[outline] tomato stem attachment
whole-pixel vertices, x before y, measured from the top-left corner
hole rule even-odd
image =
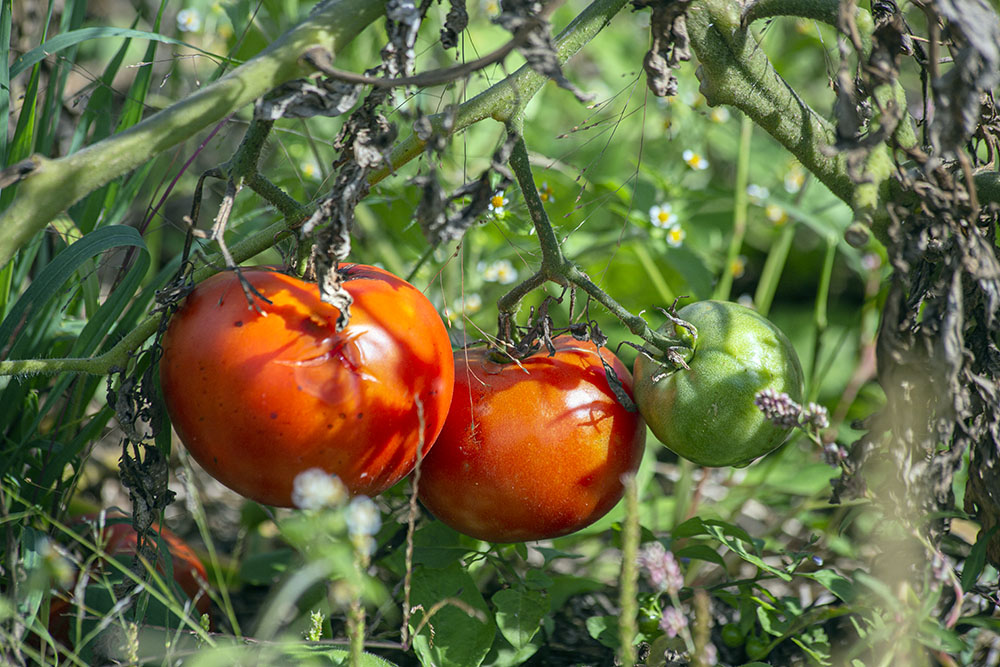
[[[655,330],[640,316],[631,313],[591,280],[576,264],[565,256],[545,210],[535,184],[525,143],[520,130],[520,118],[508,124],[508,131],[517,134],[509,164],[516,177],[534,226],[542,254],[541,264],[537,272],[515,287],[497,301],[500,323],[511,320],[521,301],[526,295],[546,282],[553,282],[563,286],[575,286],[599,303],[622,322],[630,331],[657,350],[667,355],[678,346],[686,347],[684,340]],[[504,338],[505,332],[502,325],[500,334],[501,344],[513,342]]]

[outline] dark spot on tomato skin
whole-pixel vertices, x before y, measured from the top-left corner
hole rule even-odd
[[[272,412],[271,414],[270,412],[270,418],[273,419],[277,419],[278,415],[276,412]]]
[[[218,463],[218,459],[217,457],[213,457],[213,462],[217,464]]]
[[[297,391],[303,391],[302,386],[298,385],[297,386]]]
[[[242,322],[244,321],[236,321],[234,324],[235,327],[242,327],[244,323]]]
[[[587,475],[581,478],[579,482],[581,486],[587,487],[591,486],[594,482],[594,475]]]
[[[362,412],[358,412],[356,416],[359,420],[363,418],[363,414]]]
[[[342,419],[346,419],[346,414],[344,413],[340,413],[339,416]]]
[[[329,423],[326,426],[327,429],[329,430],[333,428],[333,424]]]

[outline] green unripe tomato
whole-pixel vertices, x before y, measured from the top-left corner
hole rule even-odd
[[[738,624],[734,623],[726,623],[721,629],[721,637],[724,644],[731,648],[736,648],[744,645],[745,639],[744,633],[740,629]]]
[[[638,629],[648,638],[652,637],[661,633],[659,625],[661,614],[653,609],[640,609],[638,620]]]
[[[693,325],[697,331],[687,368],[672,370],[642,355],[637,356],[634,369],[634,394],[640,412],[656,437],[678,455],[705,466],[743,466],[775,449],[787,438],[790,428],[778,427],[767,419],[753,401],[757,393],[768,388],[788,394],[795,402],[802,402],[803,374],[796,352],[787,338],[775,325],[752,309],[731,302],[703,301],[690,304],[679,310],[677,316]],[[677,338],[684,338],[689,332],[668,321],[659,331]]]
[[[770,643],[766,637],[760,637],[752,635],[747,637],[744,649],[748,658],[752,660],[760,660],[766,657],[769,652],[768,648]]]

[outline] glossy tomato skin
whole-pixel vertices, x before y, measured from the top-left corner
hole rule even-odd
[[[235,274],[219,274],[197,285],[174,316],[164,337],[160,374],[165,401],[175,430],[194,458],[215,478],[244,496],[268,505],[292,506],[293,481],[300,472],[315,467],[338,475],[353,494],[377,495],[412,471],[420,441],[427,451],[441,429],[451,401],[454,373],[453,356],[446,328],[429,300],[409,283],[375,266],[342,265],[346,288],[353,298],[350,323],[339,334],[335,329],[339,310],[321,301],[317,285],[265,269],[243,270],[243,275],[270,303],[257,299],[258,312],[249,308]],[[422,404],[422,422],[416,405]]]
[[[638,470],[645,441],[645,425],[639,413],[626,411],[611,391],[595,345],[564,337],[555,338],[557,353],[549,358],[545,349],[518,363],[497,364],[483,348],[456,352],[455,392],[451,411],[436,445],[422,463],[418,497],[433,514],[459,532],[481,539],[499,542],[527,541],[561,536],[582,529],[608,512],[623,495],[622,475]],[[632,379],[626,368],[607,348],[600,350],[629,392]]]
[[[708,300],[689,304],[677,312],[676,316],[696,326],[697,334],[692,355],[687,361],[689,369],[678,368],[654,382],[654,377],[663,371],[659,363],[639,354],[634,365],[636,402],[655,436],[678,455],[705,466],[745,465],[778,447],[787,437],[790,429],[777,426],[767,420],[754,403],[755,394],[765,389],[786,393],[795,401],[802,401],[803,373],[796,352],[787,338],[775,325],[752,309],[734,303]],[[669,321],[660,330],[682,336],[685,332]]]

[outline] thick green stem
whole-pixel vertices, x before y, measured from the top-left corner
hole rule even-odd
[[[855,186],[847,171],[845,155],[830,155],[826,150],[836,139],[833,126],[808,106],[775,71],[763,50],[750,32],[742,27],[737,3],[727,0],[704,0],[690,6],[687,22],[691,45],[700,62],[699,75],[702,93],[711,104],[728,104],[741,110],[776,139],[837,196],[848,203],[852,202]]]
[[[183,141],[281,84],[309,74],[312,69],[300,61],[300,55],[308,48],[319,44],[334,53],[383,13],[383,2],[367,0],[333,0],[321,4],[306,20],[274,42],[260,54],[215,82],[125,131],[65,157],[54,160],[35,155],[36,169],[19,184],[16,198],[0,220],[0,266],[6,264],[17,250],[58,214],[89,193]]]

